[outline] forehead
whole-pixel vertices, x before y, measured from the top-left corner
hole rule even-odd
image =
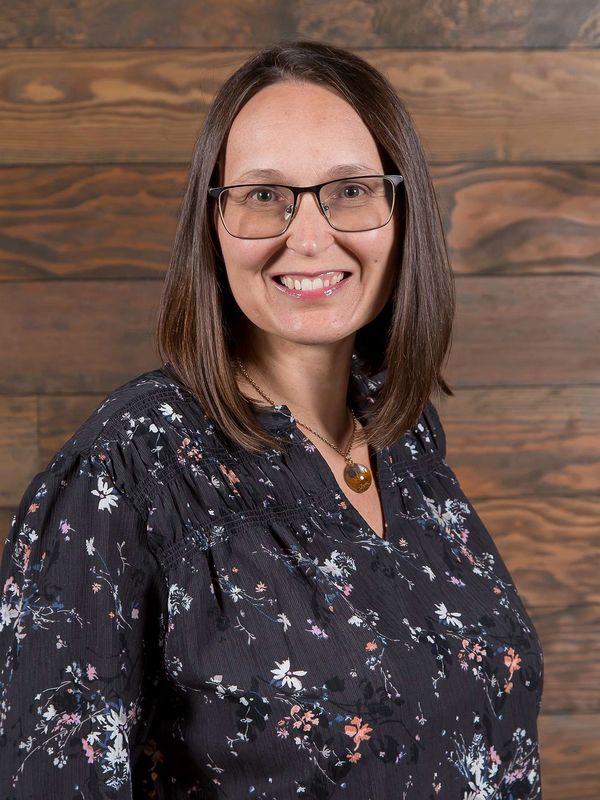
[[[240,110],[233,122],[227,139],[225,151],[225,180],[237,179],[246,171],[259,169],[276,170],[291,180],[316,180],[335,164],[362,164],[372,169],[381,170],[381,163],[377,143],[365,123],[349,103],[327,87],[309,83],[298,83],[287,81],[266,87],[253,96]]]

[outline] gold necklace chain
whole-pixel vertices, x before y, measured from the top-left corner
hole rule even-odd
[[[331,442],[309,426],[296,418],[296,422],[306,428],[323,441],[342,455],[347,463],[344,473],[344,479],[348,486],[357,492],[363,492],[370,487],[372,480],[372,475],[370,469],[364,465],[353,461],[350,454],[354,441],[356,433],[357,420],[351,408],[349,409],[353,423],[353,429],[349,444],[344,452]],[[246,378],[261,396],[269,403],[274,406],[277,405],[267,394],[262,391],[248,373],[239,359],[236,359],[237,365]]]

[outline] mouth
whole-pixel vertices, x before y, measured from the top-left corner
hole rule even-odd
[[[338,271],[330,270],[324,272],[315,274],[311,276],[299,273],[288,273],[272,276],[272,279],[279,289],[285,290],[295,296],[312,296],[312,297],[330,294],[345,282],[352,274],[347,271]]]

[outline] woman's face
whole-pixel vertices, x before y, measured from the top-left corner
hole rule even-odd
[[[340,232],[333,229],[318,209],[316,195],[307,193],[299,196],[296,214],[286,232],[280,236],[252,240],[235,238],[227,232],[219,218],[217,222],[218,237],[232,294],[249,323],[249,338],[268,336],[303,344],[327,344],[351,337],[380,313],[390,296],[397,275],[398,243],[397,198],[394,214],[388,224],[378,229],[361,232]],[[376,143],[369,130],[351,106],[332,91],[312,83],[282,82],[262,89],[240,110],[231,127],[226,146],[223,185],[242,183],[280,183],[299,186],[312,185],[339,177],[385,173]],[[288,292],[274,276],[285,274],[297,280],[333,272],[351,273],[332,292],[310,297],[301,291]],[[258,169],[279,171],[270,178],[247,176],[247,172]],[[329,173],[337,165],[355,165],[348,172]]]

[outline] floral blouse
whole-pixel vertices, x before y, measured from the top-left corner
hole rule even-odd
[[[498,549],[445,461],[445,437],[436,408],[429,401],[417,425],[392,446],[373,454],[386,522],[384,539],[371,530],[338,483],[324,458],[300,429],[287,406],[254,407],[259,421],[289,444],[257,456],[237,447],[204,415],[196,400],[162,365],[115,389],[31,482],[18,507],[4,549],[0,574],[0,798],[23,799],[180,798],[289,800],[295,798],[370,800],[531,800],[542,797],[537,727],[543,687],[543,654],[538,636]],[[360,420],[386,375],[367,376],[354,355],[351,382],[354,411]]]

